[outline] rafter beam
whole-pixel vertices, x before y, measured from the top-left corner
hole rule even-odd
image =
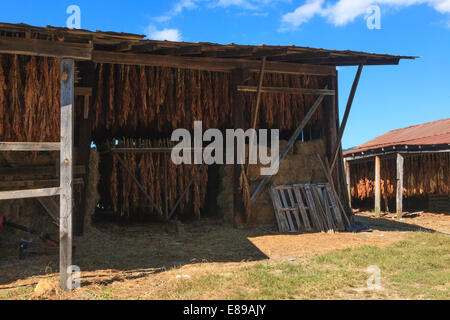
[[[161,55],[147,54],[121,53],[94,50],[92,60],[98,63],[125,64],[138,65],[168,67],[190,69],[211,71],[224,72],[231,72],[231,70],[238,68],[247,69],[252,72],[259,72],[260,66],[260,62],[255,60],[237,59],[206,58],[200,57],[182,57]],[[297,74],[323,76],[335,76],[336,72],[335,68],[330,66],[324,66],[306,65],[293,63],[271,62],[267,61],[266,72],[271,73]]]

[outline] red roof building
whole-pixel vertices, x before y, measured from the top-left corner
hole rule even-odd
[[[374,139],[343,153],[346,171],[348,192],[354,206],[372,208],[373,202],[377,216],[383,207],[385,212],[390,212],[389,208],[395,208],[399,216],[403,213],[403,207],[412,210],[423,210],[428,209],[433,211],[444,212],[450,211],[450,118],[440,120],[390,131]]]

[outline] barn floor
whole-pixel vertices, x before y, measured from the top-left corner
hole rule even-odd
[[[166,298],[171,296],[161,295],[165,286],[174,279],[187,278],[196,273],[212,272],[227,275],[243,267],[267,263],[274,264],[292,261],[305,261],[326,253],[349,248],[358,248],[365,245],[371,245],[382,248],[406,239],[420,228],[450,233],[450,215],[424,213],[415,218],[405,219],[399,222],[389,218],[373,219],[366,212],[357,215],[357,220],[372,227],[373,232],[347,233],[325,233],[294,235],[279,235],[272,227],[241,230],[221,225],[212,219],[185,225],[185,234],[176,234],[162,225],[133,226],[123,227],[113,224],[102,224],[88,231],[85,237],[75,239],[76,252],[72,262],[81,268],[81,288],[70,293],[60,292],[58,288],[42,294],[33,293],[38,281],[44,280],[50,287],[57,288],[58,278],[58,250],[38,245],[36,252],[25,260],[18,260],[17,243],[21,236],[9,237],[7,243],[1,241],[2,249],[0,253],[0,299],[28,299],[37,298],[60,299],[115,299]]]

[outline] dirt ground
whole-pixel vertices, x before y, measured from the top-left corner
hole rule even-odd
[[[107,287],[114,290],[114,299],[151,298],[151,291],[163,287],[167,280],[201,271],[211,270],[225,274],[231,272],[236,268],[262,261],[279,262],[312,257],[329,251],[366,245],[385,246],[404,239],[408,231],[433,231],[450,233],[450,215],[423,213],[413,218],[405,218],[400,221],[388,216],[376,219],[369,213],[357,213],[356,221],[371,227],[370,232],[346,233],[327,233],[279,235],[274,227],[243,229],[236,229],[212,220],[205,220],[185,225],[184,233],[178,234],[163,225],[156,224],[124,227],[113,224],[102,224],[91,230],[83,237],[74,239],[75,251],[73,263],[81,268],[81,288],[69,293],[58,290],[58,250],[38,245],[26,260],[18,260],[17,244],[21,236],[14,234],[8,235],[7,240],[0,234],[0,297],[8,299],[31,299],[36,298],[59,299],[94,299],[103,298],[92,293]],[[43,279],[52,285],[51,293],[41,297],[34,292],[36,285]]]

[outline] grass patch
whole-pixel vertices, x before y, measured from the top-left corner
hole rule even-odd
[[[301,299],[372,298],[439,299],[450,299],[450,237],[443,235],[417,232],[412,234],[408,239],[383,248],[372,246],[364,246],[331,252],[311,259],[294,262],[276,263],[260,263],[237,269],[232,274],[224,275],[211,273],[194,276],[190,280],[175,281],[172,286],[165,287],[160,298],[177,299],[200,299],[204,298],[231,299]],[[368,290],[366,283],[369,276],[366,272],[367,266],[375,265],[380,268],[382,290]]]

